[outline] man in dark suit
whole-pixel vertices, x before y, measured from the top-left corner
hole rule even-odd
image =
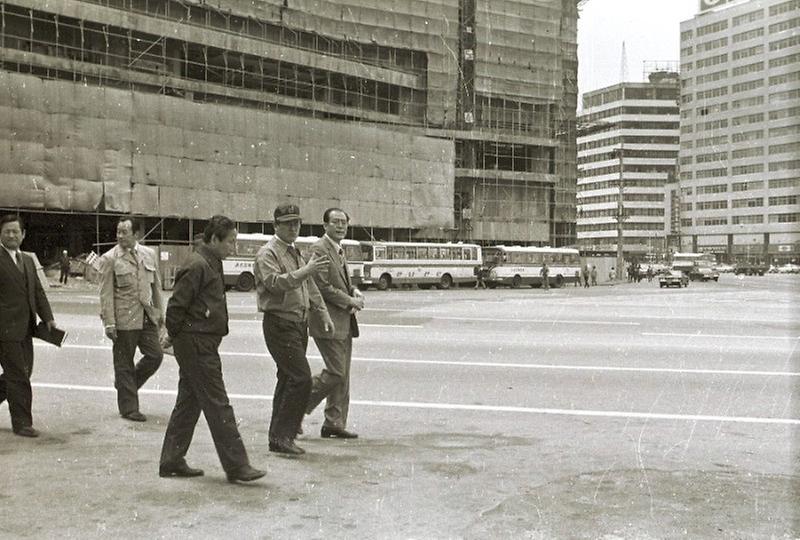
[[[19,216],[7,215],[0,218],[0,304],[0,364],[4,372],[0,376],[0,403],[7,398],[13,431],[18,436],[37,437],[40,433],[32,427],[32,392],[30,380],[33,366],[33,348],[32,339],[37,314],[51,330],[56,327],[51,308],[37,274],[33,259],[19,248],[25,237],[24,225]]]
[[[325,366],[321,373],[313,377],[311,394],[305,413],[310,414],[321,401],[326,398],[325,418],[321,431],[322,438],[357,438],[357,434],[346,429],[350,398],[349,387],[352,346],[352,339],[359,335],[355,313],[364,308],[364,298],[362,293],[351,285],[346,259],[341,243],[346,235],[350,217],[340,208],[329,208],[323,215],[325,235],[312,246],[312,253],[320,258],[327,258],[330,262],[326,270],[315,275],[314,280],[324,300],[334,327],[333,333],[323,331],[313,316],[309,318],[309,330],[323,358]]]

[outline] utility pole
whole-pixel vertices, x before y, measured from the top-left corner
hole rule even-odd
[[[619,161],[619,177],[618,194],[617,219],[617,240],[616,275],[617,280],[621,281],[624,275],[623,270],[624,264],[623,241],[624,205],[623,199],[624,191],[624,170],[623,163],[624,141],[621,134],[620,139],[620,146],[616,151]]]

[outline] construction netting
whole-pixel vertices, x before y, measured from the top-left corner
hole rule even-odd
[[[277,201],[297,201],[305,215],[317,222],[325,208],[346,203],[356,224],[379,227],[452,227],[453,218],[454,147],[452,141],[436,139],[354,123],[328,121],[215,104],[197,103],[184,99],[0,72],[0,187],[0,206],[57,210],[126,212],[163,217],[206,218],[215,213],[227,214],[239,221],[268,221]]]

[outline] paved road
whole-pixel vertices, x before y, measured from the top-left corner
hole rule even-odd
[[[44,536],[205,536],[325,538],[401,538],[794,537],[800,535],[797,437],[800,432],[800,408],[796,397],[800,375],[800,319],[797,308],[799,276],[723,277],[719,283],[692,283],[689,288],[660,290],[655,282],[589,288],[369,292],[354,355],[351,426],[363,436],[356,442],[319,440],[320,412],[308,417],[302,444],[309,453],[301,460],[282,459],[266,452],[274,368],[263,344],[253,294],[230,293],[231,334],[223,343],[226,382],[253,462],[270,470],[264,482],[246,487],[226,485],[205,426],[200,423],[189,458],[208,473],[200,480],[161,480],[156,476],[158,452],[177,384],[177,370],[170,358],[144,389],[140,400],[150,423],[130,424],[116,417],[109,343],[102,337],[95,294],[86,289],[50,293],[60,324],[70,330],[69,345],[60,351],[48,346],[37,347],[33,414],[46,436],[33,442],[12,436],[4,407],[0,407],[0,495],[0,534]],[[322,360],[311,345],[312,368],[319,369]]]

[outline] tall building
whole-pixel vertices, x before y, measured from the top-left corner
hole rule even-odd
[[[319,234],[323,208],[343,205],[352,215],[356,238],[408,239],[413,238],[563,245],[574,243],[575,157],[575,116],[577,89],[577,4],[575,0],[377,0],[370,2],[346,0],[72,0],[68,2],[1,0],[0,15],[0,209],[23,212],[29,222],[29,238],[45,258],[65,246],[78,253],[114,239],[114,218],[128,214],[145,216],[152,239],[186,241],[215,212],[233,216],[244,232],[270,232],[271,210],[280,200],[299,202],[306,220],[302,234]]]
[[[672,230],[670,223],[670,191],[665,187],[674,179],[679,147],[679,76],[676,72],[656,71],[650,74],[648,82],[638,83],[626,82],[583,94],[583,110],[578,118],[578,137],[577,236],[580,247],[590,251],[617,252],[620,211],[622,218],[623,250],[626,257],[661,256],[665,253],[667,236]]]
[[[682,77],[680,179],[682,204],[681,233],[683,250],[716,252],[721,259],[731,261],[747,259],[781,263],[800,259],[800,123],[800,0],[703,1],[698,16],[681,24],[681,73]]]

